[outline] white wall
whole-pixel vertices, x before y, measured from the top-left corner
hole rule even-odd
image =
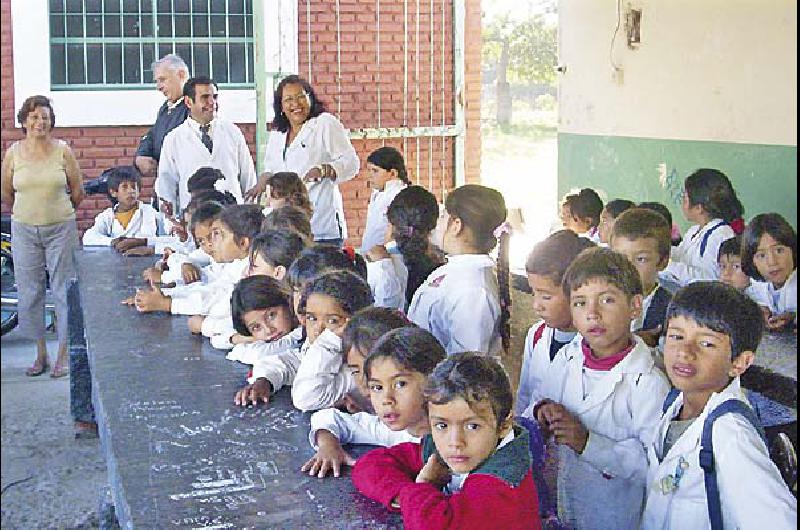
[[[559,61],[568,68],[560,77],[560,132],[586,134],[783,145],[797,145],[797,0],[618,0],[622,10],[629,4],[642,9],[641,44],[636,50],[628,49],[623,19],[612,53],[615,63],[622,67],[622,81],[615,80],[609,56],[616,20],[617,0],[560,0]]]

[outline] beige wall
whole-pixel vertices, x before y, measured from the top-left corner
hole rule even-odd
[[[797,1],[791,0],[619,0],[623,10],[630,4],[643,10],[640,48],[632,50],[627,47],[623,20],[613,48],[614,61],[622,67],[622,81],[615,80],[609,56],[616,20],[616,0],[561,0],[559,7],[560,31],[560,63],[567,67],[560,80],[560,132],[568,133],[781,145],[797,145]]]

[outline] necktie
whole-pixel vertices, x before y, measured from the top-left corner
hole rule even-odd
[[[210,124],[200,126],[201,136],[201,140],[204,145],[208,150],[211,154],[213,147],[213,142],[209,134]]]

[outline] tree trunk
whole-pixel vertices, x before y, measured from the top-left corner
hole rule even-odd
[[[509,61],[509,45],[508,40],[504,40],[501,54],[497,69],[498,74],[497,78],[496,93],[497,106],[496,111],[496,119],[499,126],[503,128],[507,127],[511,124],[512,112],[512,102],[510,90],[510,85],[507,80],[507,73]]]

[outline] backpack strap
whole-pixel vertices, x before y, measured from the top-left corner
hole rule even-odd
[[[766,444],[766,436],[753,410],[743,401],[736,399],[729,399],[710,412],[704,421],[701,439],[701,447],[699,455],[699,463],[704,472],[704,479],[709,517],[712,530],[723,530],[723,524],[720,499],[714,463],[712,436],[713,424],[718,417],[730,413],[735,413],[740,415],[750,422]]]
[[[722,220],[721,222],[714,226],[709,229],[703,236],[701,241],[700,250],[700,257],[703,257],[707,246],[708,240],[711,234],[716,230],[722,226],[726,226],[729,224]]]
[[[662,408],[662,414],[666,412],[673,403],[680,393],[679,389],[672,387],[669,391],[665,398]]]

